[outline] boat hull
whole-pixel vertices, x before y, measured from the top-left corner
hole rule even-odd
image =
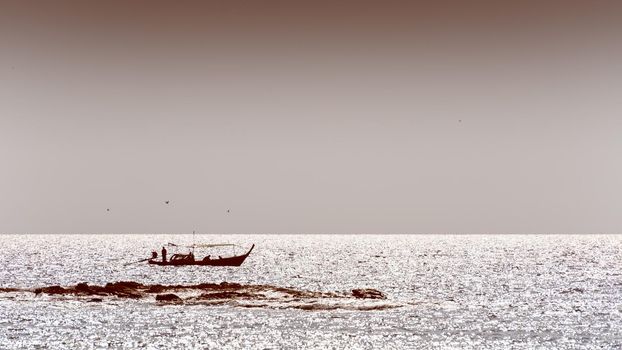
[[[252,251],[254,248],[254,243],[249,251],[243,255],[237,256],[214,259],[192,260],[170,260],[164,261],[151,259],[147,261],[149,264],[163,266],[188,266],[192,265],[205,266],[234,266],[236,267],[241,265]]]

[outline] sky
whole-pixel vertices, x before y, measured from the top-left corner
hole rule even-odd
[[[110,1],[3,2],[0,23],[0,233],[191,233],[407,233],[622,233],[622,6],[613,1],[288,1]]]

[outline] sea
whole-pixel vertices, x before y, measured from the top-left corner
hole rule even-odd
[[[2,235],[0,250],[0,349],[622,349],[622,235],[209,235],[119,235]],[[180,267],[148,265],[143,259],[169,242],[185,245],[200,243],[229,243],[239,245],[217,254],[241,254],[255,243],[255,248],[241,267],[184,266]],[[182,286],[170,292],[180,297],[176,302],[162,302],[151,292],[135,297],[42,293],[36,289],[57,286],[71,288],[82,282],[97,287],[121,281],[132,282],[145,286]],[[182,289],[200,283],[234,288],[235,292],[205,294],[205,290]]]

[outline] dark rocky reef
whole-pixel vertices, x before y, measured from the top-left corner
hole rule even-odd
[[[138,299],[142,297],[140,289],[144,286],[136,282],[127,282],[123,281],[121,282],[109,283],[104,286],[91,286],[86,283],[78,283],[77,285],[68,287],[54,286],[39,288],[33,290],[34,294],[62,295],[91,296],[115,296],[125,298],[131,298]]]
[[[223,291],[219,292],[204,293],[195,298],[198,300],[210,300],[233,299],[250,299],[255,300],[259,299],[263,299],[266,297],[262,294],[252,293],[248,292],[228,291]]]
[[[71,286],[62,286],[56,285],[32,289],[2,288],[0,292],[32,292],[38,295],[43,294],[57,296],[72,296],[82,298],[89,302],[103,302],[107,296],[128,299],[138,299],[155,296],[155,301],[159,304],[193,304],[216,305],[225,303],[242,307],[262,307],[266,305],[283,308],[295,308],[305,310],[321,310],[344,309],[370,310],[394,307],[397,306],[375,305],[356,306],[340,304],[340,300],[345,301],[355,299],[387,299],[383,293],[374,289],[354,289],[350,292],[319,292],[267,285],[244,285],[236,283],[223,282],[218,284],[214,283],[204,283],[192,285],[163,285],[159,284],[147,285],[132,281],[111,282],[103,286],[93,285],[84,282]],[[184,298],[174,293],[186,292]]]

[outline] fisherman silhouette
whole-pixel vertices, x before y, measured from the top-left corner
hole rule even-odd
[[[165,204],[169,204],[170,201],[167,200],[166,202],[165,200]]]
[[[167,251],[165,247],[163,247],[161,252],[162,256],[162,261],[165,262],[166,262],[166,261],[167,255],[166,257]]]

